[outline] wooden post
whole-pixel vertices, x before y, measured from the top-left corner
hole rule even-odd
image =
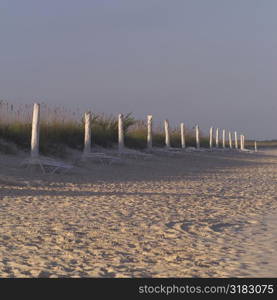
[[[240,150],[241,150],[245,149],[243,147],[243,135],[240,135]]]
[[[147,147],[149,150],[152,149],[152,121],[153,117],[152,115],[148,115],[147,118]]]
[[[165,137],[165,142],[166,148],[170,148],[170,137],[169,128],[169,124],[168,120],[166,120],[164,121]]]
[[[209,139],[210,137],[209,141],[209,145],[211,150],[213,147],[213,127],[211,127],[210,130],[210,134]]]
[[[237,133],[235,130],[234,134],[235,142],[235,148],[238,149],[238,140]]]
[[[222,148],[225,148],[225,129],[223,129],[222,134]]]
[[[181,146],[184,150],[186,148],[185,139],[185,128],[184,123],[182,123],[180,124],[181,132]]]
[[[258,152],[257,143],[255,140],[254,145],[254,151],[257,152]]]
[[[121,151],[124,149],[124,131],[123,120],[123,116],[124,115],[120,114],[118,116],[118,150]]]
[[[219,148],[219,128],[217,128],[216,131],[216,148]]]
[[[91,152],[91,112],[85,112],[84,116],[85,126],[84,140],[84,144],[83,155],[85,156]]]
[[[196,148],[199,149],[200,149],[200,141],[199,130],[199,126],[197,125],[195,126],[196,134]]]
[[[39,154],[39,135],[40,117],[40,104],[36,103],[34,103],[33,109],[32,124],[31,143],[31,158],[38,158]]]
[[[229,132],[229,148],[232,149],[232,135],[230,131]]]
[[[243,149],[245,149],[245,136],[243,134]]]

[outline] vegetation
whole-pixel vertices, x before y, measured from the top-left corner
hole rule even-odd
[[[265,148],[277,148],[277,140],[263,140],[261,141],[257,141],[257,145],[258,149]],[[255,141],[253,140],[249,140],[245,142],[245,144],[246,148],[253,149],[254,147],[254,145]]]
[[[71,111],[63,107],[59,108],[53,108],[42,103],[41,108],[40,143],[40,151],[44,154],[50,154],[64,156],[68,147],[82,151],[83,145],[84,125],[83,118],[79,110]],[[24,150],[30,149],[32,105],[20,105],[17,107],[6,102],[0,101],[0,140],[11,143]],[[116,145],[118,128],[117,125],[117,117],[111,115],[109,116],[103,114],[99,115],[93,114],[92,121],[92,144],[104,147],[112,147]],[[142,149],[146,148],[147,142],[147,131],[145,121],[133,119],[131,112],[124,117],[125,143],[127,147],[138,149]],[[163,147],[165,138],[162,127],[153,129],[153,147]],[[171,128],[171,143],[173,147],[180,147],[180,133],[179,128]],[[187,146],[195,146],[195,137],[192,131],[187,130],[186,139]],[[201,147],[208,147],[208,138],[201,135]],[[5,152],[9,151],[1,142],[0,151]]]

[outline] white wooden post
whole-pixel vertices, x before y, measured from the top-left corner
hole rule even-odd
[[[123,120],[123,116],[124,115],[120,114],[118,116],[118,150],[121,151],[124,149],[124,131]]]
[[[235,142],[235,148],[238,149],[238,140],[237,133],[235,130],[234,134]]]
[[[243,135],[240,135],[240,150],[241,150],[245,149],[243,147]]]
[[[164,121],[165,137],[165,142],[166,148],[170,148],[170,137],[169,128],[169,124],[168,120],[166,120]]]
[[[33,109],[32,124],[31,143],[31,158],[37,158],[39,155],[39,135],[40,117],[40,104],[36,103],[34,103]]]
[[[200,149],[200,143],[199,130],[199,126],[197,125],[195,126],[196,134],[196,148],[199,149]]]
[[[91,112],[85,112],[84,117],[85,125],[84,142],[84,146],[83,155],[85,156],[91,152]]]
[[[232,149],[232,135],[230,131],[229,132],[229,148]]]
[[[152,149],[152,121],[153,117],[152,115],[148,115],[147,118],[147,147],[148,149]]]
[[[186,148],[185,139],[185,128],[184,123],[182,123],[180,124],[181,132],[181,146],[184,150]]]
[[[213,127],[211,127],[210,130],[210,134],[209,138],[210,136],[209,143],[210,149],[214,148],[213,147]]]
[[[257,143],[255,140],[254,145],[254,151],[257,152],[258,152]]]
[[[217,128],[216,131],[216,148],[219,148],[219,128]]]
[[[243,149],[245,149],[245,136],[243,134]]]
[[[225,129],[223,129],[222,134],[222,148],[225,148]]]

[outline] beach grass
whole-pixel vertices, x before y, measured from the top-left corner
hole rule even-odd
[[[52,107],[42,102],[41,107],[40,138],[40,153],[62,156],[66,156],[66,149],[70,148],[79,150],[83,150],[84,128],[84,122],[82,114],[79,109],[72,111],[63,107]],[[26,151],[30,148],[31,130],[32,105],[14,105],[0,100],[0,140],[12,143],[21,149]],[[92,145],[96,145],[107,148],[115,147],[118,139],[118,129],[117,116],[101,114],[92,114]],[[130,112],[124,116],[125,145],[130,148],[137,149],[145,149],[147,145],[147,134],[146,121],[135,119]],[[163,126],[153,128],[153,147],[165,147],[165,136]],[[181,147],[180,132],[179,127],[175,127],[170,129],[170,139],[172,147]],[[195,147],[195,137],[193,129],[186,128],[186,146]],[[201,141],[201,147],[208,147],[208,138],[204,134],[200,133]],[[6,147],[4,151],[8,151]]]

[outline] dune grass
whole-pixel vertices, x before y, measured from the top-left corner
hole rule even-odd
[[[40,152],[43,154],[65,156],[67,148],[71,148],[79,150],[83,150],[84,128],[84,120],[79,110],[75,111],[70,111],[63,107],[54,108],[43,103],[42,102],[41,107],[40,140]],[[16,106],[0,100],[0,139],[14,144],[19,148],[27,151],[30,149],[32,105],[24,105]],[[112,115],[98,114],[92,114],[92,145],[96,145],[104,147],[115,147],[118,139],[118,132],[117,117]],[[147,135],[146,122],[143,120],[136,120],[131,113],[124,115],[125,145],[130,148],[137,149],[144,149],[147,145]],[[153,147],[164,147],[165,134],[162,127],[153,129]],[[179,128],[172,128],[170,138],[172,147],[181,147],[180,134]],[[195,147],[195,136],[192,130],[186,129],[186,145]],[[208,138],[201,134],[201,147],[208,147]]]
[[[265,148],[277,148],[277,140],[263,140],[261,141],[257,141],[257,145],[258,149]],[[247,140],[245,143],[246,148],[253,149],[254,149],[254,145],[255,141],[253,140]]]

